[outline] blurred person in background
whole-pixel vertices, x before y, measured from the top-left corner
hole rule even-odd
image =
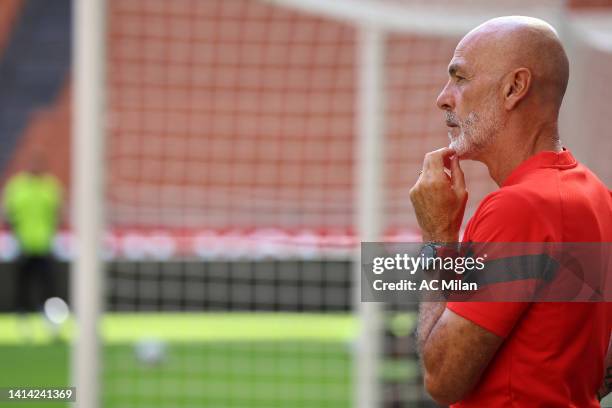
[[[20,328],[26,339],[32,335],[27,322],[26,313],[42,309],[45,300],[55,295],[54,261],[52,252],[53,242],[59,223],[62,204],[62,188],[57,178],[48,172],[46,155],[40,150],[36,150],[31,156],[26,170],[18,173],[9,179],[4,190],[3,202],[6,220],[19,245],[19,257],[17,261],[16,292],[17,310],[22,317]],[[51,325],[52,329],[56,336],[55,326]]]

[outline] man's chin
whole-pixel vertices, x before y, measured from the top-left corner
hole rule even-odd
[[[457,157],[461,160],[471,159],[469,150],[464,147],[466,146],[463,146],[455,141],[451,141],[448,146],[450,148],[454,150]]]

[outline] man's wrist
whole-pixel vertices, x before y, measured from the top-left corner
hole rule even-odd
[[[423,242],[436,243],[449,243],[458,242],[458,233],[456,234],[447,233],[433,234],[425,233],[424,231],[423,236]]]
[[[437,258],[456,258],[459,254],[459,245],[454,242],[449,243],[429,242],[425,242],[421,250],[421,255],[425,260],[425,270],[430,270],[430,264]]]

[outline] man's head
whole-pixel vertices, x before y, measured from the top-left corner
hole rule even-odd
[[[510,120],[519,120],[524,123],[556,120],[567,85],[569,73],[569,65],[567,57],[554,28],[544,21],[530,17],[510,16],[489,20],[468,33],[458,44],[449,66],[449,80],[437,99],[437,106],[445,111],[450,145],[461,158],[478,158],[480,153],[498,139]]]
[[[47,170],[47,158],[45,152],[41,148],[37,148],[32,151],[27,164],[27,171],[32,174],[38,176],[44,174]]]

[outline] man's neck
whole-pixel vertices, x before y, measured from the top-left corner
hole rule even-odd
[[[558,131],[556,123],[552,124],[542,125],[530,131],[525,129],[510,131],[510,129],[497,137],[494,143],[484,150],[476,160],[483,162],[487,166],[490,175],[497,185],[501,186],[511,173],[515,169],[525,160],[543,151],[549,151],[560,152],[562,149],[558,136]]]

